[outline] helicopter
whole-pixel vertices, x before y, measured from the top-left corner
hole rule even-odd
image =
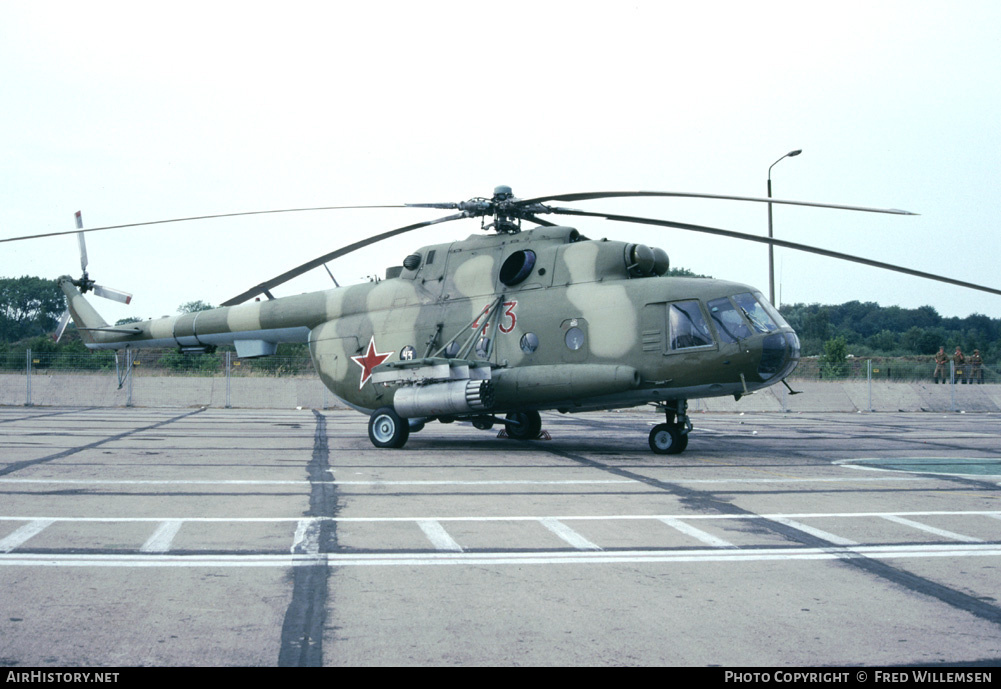
[[[404,204],[408,207],[456,210],[454,214],[397,228],[332,251],[240,293],[214,309],[120,326],[108,325],[84,295],[88,291],[122,301],[128,294],[95,285],[88,275],[83,232],[135,225],[84,229],[78,218],[83,278],[59,278],[71,316],[88,348],[96,350],[173,346],[186,353],[207,352],[221,345],[234,345],[238,358],[273,356],[280,342],[306,343],[320,380],[346,405],[369,416],[368,436],[377,448],[400,448],[430,421],[465,421],[484,431],[500,424],[509,438],[525,441],[541,437],[541,410],[574,413],[651,405],[665,418],[648,433],[649,448],[656,454],[679,454],[686,449],[693,426],[688,411],[688,400],[721,396],[741,397],[782,382],[795,370],[800,358],[800,339],[776,309],[755,287],[719,279],[668,276],[670,261],[664,249],[624,241],[587,239],[576,228],[547,221],[543,215],[592,217],[707,233],[800,250],[999,294],[1000,290],[811,246],[712,227],[554,206],[550,202],[632,197],[681,197],[784,204],[914,216],[908,211],[746,197],[657,191],[587,192],[519,200],[509,186],[497,186],[492,195],[460,202]],[[443,222],[478,217],[486,234],[419,248],[372,282],[277,298],[270,290],[337,257],[387,238]]]

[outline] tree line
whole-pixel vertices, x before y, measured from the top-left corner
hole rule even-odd
[[[908,309],[897,306],[884,307],[874,302],[851,301],[840,305],[801,304],[785,305],[779,310],[800,337],[803,356],[818,356],[824,354],[825,344],[837,339],[843,340],[849,353],[857,357],[874,356],[933,356],[942,345],[950,354],[958,346],[968,354],[978,348],[985,361],[995,363],[1001,361],[1001,319],[975,314],[964,317],[942,317],[931,305]]]

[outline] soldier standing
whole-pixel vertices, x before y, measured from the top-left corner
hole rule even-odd
[[[942,383],[946,383],[946,372],[945,368],[948,358],[944,350],[944,346],[941,346],[935,357],[935,361],[936,365],[934,373],[934,383],[938,385],[940,374],[942,379]]]
[[[975,349],[971,359],[970,383],[975,383],[982,384],[983,382],[982,358],[978,349]]]
[[[963,367],[965,363],[965,357],[961,351],[961,349],[958,345],[953,356],[953,360],[955,367],[955,374],[959,382],[963,382]]]

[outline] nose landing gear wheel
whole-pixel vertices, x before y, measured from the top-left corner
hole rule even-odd
[[[410,433],[410,427],[408,421],[400,417],[392,407],[384,407],[375,411],[370,417],[368,429],[370,439],[374,446],[381,448],[401,448],[406,442]]]
[[[661,454],[678,454],[682,452],[686,449],[688,442],[688,435],[681,432],[681,427],[671,424],[664,423],[656,426],[651,430],[649,437],[649,446],[654,453]]]

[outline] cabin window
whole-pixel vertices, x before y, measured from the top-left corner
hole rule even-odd
[[[481,337],[478,341],[474,351],[479,359],[486,359],[488,353],[490,349],[490,337]]]
[[[711,301],[707,304],[711,318],[715,324],[720,340],[729,343],[734,343],[741,339],[749,338],[753,334],[740,314],[728,298],[722,298]]]
[[[760,333],[767,333],[777,330],[778,326],[759,301],[750,293],[742,293],[734,296],[733,299],[756,331]]]
[[[565,334],[565,345],[571,350],[575,351],[579,350],[583,347],[585,338],[583,330],[577,326],[573,326],[568,329]]]
[[[531,354],[535,352],[539,345],[539,341],[538,337],[535,333],[529,332],[523,335],[520,341],[520,349],[526,354]]]
[[[714,341],[698,302],[694,300],[670,304],[668,311],[670,332],[670,345],[673,350],[712,346]]]

